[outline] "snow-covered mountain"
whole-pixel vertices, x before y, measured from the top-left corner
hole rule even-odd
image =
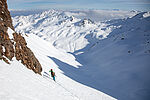
[[[84,48],[88,43],[89,45],[89,39],[91,43],[96,41],[92,39],[97,38],[102,39],[106,38],[109,33],[110,33],[114,26],[110,27],[107,27],[108,24],[103,22],[97,22],[87,18],[92,15],[90,14],[92,11],[87,12],[84,11],[85,16],[82,16],[82,19],[76,17],[74,16],[81,15],[82,15],[83,11],[81,12],[78,11],[78,13],[74,11],[75,12],[71,11],[70,12],[66,11],[50,10],[41,13],[27,16],[19,16],[13,17],[14,26],[17,32],[22,33],[31,33],[35,34],[44,39],[50,42],[57,48],[62,49],[68,52],[73,52],[80,49]],[[110,13],[113,14],[110,16],[116,16],[112,18],[114,18],[119,15],[118,13],[120,12],[120,16],[122,16],[122,18],[130,17],[136,14],[137,13],[129,12],[122,12],[121,14],[120,10],[119,12],[114,12]],[[105,18],[107,14],[108,16],[108,11],[106,11],[106,15],[104,12],[100,11],[99,10],[100,15],[99,16],[102,14],[104,14],[102,17]],[[86,37],[88,34],[92,36],[91,37]],[[96,18],[96,16],[92,18],[92,19]],[[93,11],[94,12],[92,13],[96,12],[97,11]],[[110,19],[111,18],[106,18],[108,19]],[[98,10],[97,13],[98,15]]]
[[[0,64],[4,66],[0,69],[4,70],[0,73],[0,83],[5,87],[1,87],[0,89],[5,91],[0,91],[0,99],[4,100],[9,99],[16,99],[18,100],[21,95],[25,100],[30,99],[36,100],[44,99],[46,100],[52,98],[56,100],[114,100],[115,97],[119,100],[149,100],[150,96],[149,97],[150,90],[149,86],[150,82],[149,75],[150,65],[149,61],[150,57],[150,46],[149,42],[150,38],[150,13],[148,12],[139,13],[138,15],[134,16],[137,12],[110,11],[102,14],[94,13],[97,11],[69,11],[49,10],[38,14],[34,14],[26,16],[16,16],[12,18],[15,30],[23,35],[27,41],[27,45],[34,53],[37,58],[41,64],[43,69],[42,75],[44,75],[44,72],[48,72],[51,67],[55,71],[57,76],[56,78],[57,84],[48,78],[39,76],[24,68],[14,59],[11,65],[7,65],[2,62]],[[4,68],[9,66],[14,68],[13,70]],[[115,13],[105,19],[105,16],[111,15],[110,12]],[[26,88],[21,84],[27,83]],[[100,22],[98,16],[102,16]],[[118,13],[119,17],[114,14]],[[90,14],[92,12],[96,15]],[[14,84],[10,86],[9,83]],[[9,86],[10,89],[11,90],[7,90]],[[13,92],[15,89],[17,92]],[[114,19],[116,20],[109,20]]]
[[[85,84],[87,85],[102,91],[119,99],[120,100],[149,100],[150,98],[150,86],[149,88],[150,80],[149,76],[150,64],[149,60],[150,58],[150,13],[145,13],[145,12],[137,15],[131,18],[123,19],[125,20],[119,20],[109,21],[106,23],[111,25],[109,26],[116,26],[116,28],[111,31],[111,32],[106,39],[100,40],[96,43],[90,48],[81,50],[75,52],[78,54],[78,52],[82,52],[84,51],[85,53],[79,55],[76,55],[77,61],[81,62],[83,66],[79,69],[82,70],[84,74],[85,72],[91,79],[95,79],[95,85],[91,84]],[[84,50],[89,50],[85,52]]]

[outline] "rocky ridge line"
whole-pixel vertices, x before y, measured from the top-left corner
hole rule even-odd
[[[13,57],[17,57],[16,58],[18,61],[21,60],[21,63],[25,65],[28,68],[32,70],[36,73],[41,74],[42,70],[42,66],[41,65],[33,53],[27,46],[27,44],[23,36],[21,36],[21,34],[16,33],[14,30],[14,28],[12,24],[12,20],[10,14],[9,10],[8,12],[7,0],[0,0],[0,60],[4,60],[6,63],[10,64],[10,60],[11,61]],[[8,30],[10,30],[12,31],[11,36],[12,34],[13,38],[10,38],[10,34]]]

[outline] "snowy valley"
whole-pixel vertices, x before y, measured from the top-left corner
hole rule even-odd
[[[28,47],[32,50],[39,61],[43,69],[42,72],[42,76],[36,74],[26,68],[19,62],[14,57],[10,65],[0,61],[0,85],[3,87],[0,87],[0,100],[47,100],[51,99],[56,100],[127,100],[149,100],[150,98],[149,94],[150,90],[149,86],[150,82],[149,74],[150,68],[150,61],[149,63],[150,55],[150,12],[122,11],[117,11],[93,10],[85,11],[77,10],[71,11],[51,10],[46,11],[42,11],[35,14],[30,13],[25,15],[20,15],[18,11],[11,12],[13,17],[12,18],[14,27],[16,32],[20,33],[25,38]],[[45,74],[45,72],[49,73],[50,68],[54,70],[56,74],[56,82],[53,81],[52,78]]]

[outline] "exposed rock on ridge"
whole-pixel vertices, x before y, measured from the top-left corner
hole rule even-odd
[[[39,62],[36,57],[35,57],[33,53],[27,46],[27,44],[24,38],[24,37],[21,36],[21,34],[19,34],[14,31],[14,27],[13,27],[11,18],[10,14],[8,10],[7,4],[7,0],[0,0],[0,60],[4,60],[5,62],[9,64],[9,61],[11,61],[13,57],[17,57],[16,58],[18,61],[21,60],[21,63],[25,65],[28,68],[32,70],[36,73],[41,74],[42,68]],[[11,28],[13,32],[13,37],[11,40],[8,32],[8,28]]]

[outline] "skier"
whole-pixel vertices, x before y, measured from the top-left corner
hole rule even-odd
[[[55,82],[55,71],[54,73],[52,69],[48,72],[51,72],[51,76]]]

